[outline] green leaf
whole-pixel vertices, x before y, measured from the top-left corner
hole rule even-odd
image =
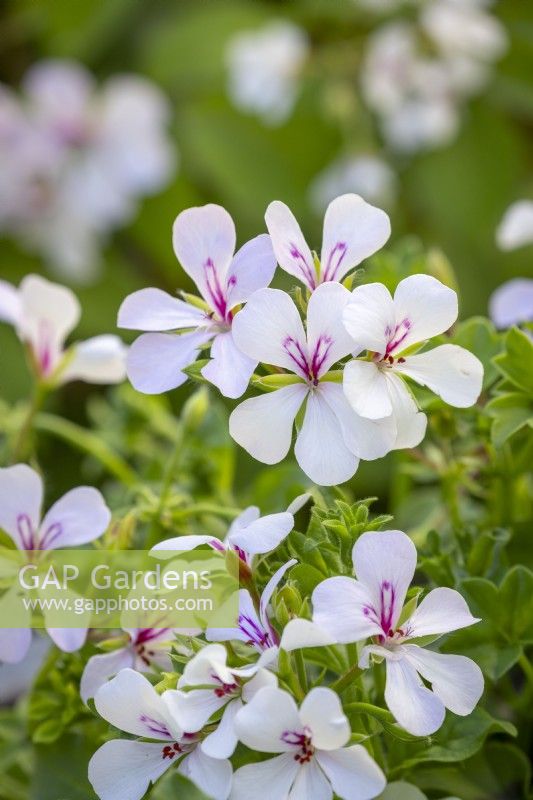
[[[523,393],[514,392],[498,396],[489,402],[486,407],[486,411],[493,419],[491,435],[495,446],[500,447],[513,435],[527,425],[533,428],[533,401]]]
[[[533,643],[533,572],[521,565],[517,565],[508,572],[503,581],[500,588],[501,603],[506,612],[505,621],[505,630],[509,640],[529,644]]]
[[[416,786],[402,781],[389,783],[387,787],[377,800],[427,800],[427,797]]]
[[[494,358],[494,363],[501,374],[520,389],[526,392],[529,397],[533,397],[533,342],[527,334],[517,328],[511,328],[508,332],[505,339],[505,352]]]

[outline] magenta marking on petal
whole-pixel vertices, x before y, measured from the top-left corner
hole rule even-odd
[[[347,244],[344,242],[337,242],[331,250],[329,254],[322,278],[323,282],[334,281],[337,279],[337,274],[347,251]]]
[[[393,585],[388,581],[383,581],[380,588],[380,625],[386,637],[393,635],[392,624],[394,616],[395,604],[395,590]]]
[[[240,614],[238,618],[238,626],[241,631],[247,638],[247,643],[252,645],[261,650],[267,649],[273,646],[275,643],[272,639],[272,635],[258,624],[255,620],[246,615]]]
[[[317,383],[323,366],[326,360],[334,340],[330,337],[324,334],[319,336],[315,348],[311,361],[311,366],[310,370],[312,378],[315,384]]]
[[[146,727],[149,732],[165,738],[171,738],[171,734],[165,724],[147,715],[143,714],[139,718],[140,722]]]
[[[62,534],[63,530],[62,524],[58,522],[54,522],[45,532],[41,539],[39,543],[39,549],[44,550],[49,549],[52,543]]]
[[[207,290],[213,309],[219,316],[222,321],[228,321],[227,299],[221,286],[219,280],[215,265],[211,258],[208,258],[204,265],[204,270]]]
[[[298,761],[302,765],[309,762],[314,755],[315,749],[312,743],[312,733],[309,727],[305,726],[303,731],[284,731],[280,737],[281,741],[298,749],[294,756],[294,760]]]
[[[407,336],[412,326],[409,319],[405,318],[392,329],[388,326],[385,331],[385,335],[388,341],[384,357],[386,359],[400,346]]]
[[[302,274],[305,283],[313,290],[316,288],[316,277],[313,270],[306,260],[304,256],[294,243],[289,243],[289,248],[290,256],[296,261],[296,265]]]
[[[320,335],[316,343],[311,357],[308,356],[305,347],[288,335],[283,342],[283,347],[296,366],[296,371],[307,381],[316,386],[318,384],[322,369],[333,343],[333,339],[325,334]]]
[[[23,550],[32,550],[36,549],[37,541],[37,533],[34,529],[29,516],[25,513],[17,515],[16,523],[18,532]]]

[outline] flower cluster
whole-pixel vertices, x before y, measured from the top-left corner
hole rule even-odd
[[[366,284],[349,291],[343,283],[348,273],[383,246],[391,232],[387,214],[350,193],[332,200],[326,211],[320,260],[310,249],[291,210],[278,200],[269,205],[265,217],[269,235],[263,234],[248,242],[234,255],[236,236],[232,219],[222,207],[210,205],[181,212],[174,225],[174,250],[184,269],[197,285],[202,298],[178,299],[156,288],[141,290],[125,298],[117,318],[120,327],[148,331],[134,342],[128,354],[127,371],[132,384],[142,392],[157,393],[180,386],[201,350],[210,344],[210,358],[201,368],[201,375],[228,397],[238,398],[245,392],[251,379],[268,393],[244,400],[230,416],[231,436],[256,459],[270,465],[281,461],[289,452],[295,420],[299,429],[294,450],[299,466],[316,484],[340,484],[353,476],[361,459],[378,459],[393,449],[417,446],[425,435],[426,417],[419,409],[405,379],[426,386],[451,405],[463,408],[474,404],[481,390],[483,368],[477,357],[460,347],[447,343],[428,351],[416,352],[427,340],[449,330],[458,316],[456,293],[429,275],[414,275],[400,282],[393,297],[383,284]],[[277,264],[303,284],[308,296],[304,322],[292,297],[285,291],[269,288]],[[253,377],[260,363],[268,375]]]
[[[87,279],[98,265],[98,251],[104,235],[132,217],[138,197],[155,192],[166,183],[174,168],[175,157],[166,133],[169,111],[165,100],[157,88],[145,79],[128,75],[114,77],[98,90],[92,77],[81,65],[72,62],[46,61],[33,66],[25,77],[20,99],[5,86],[0,87],[0,232],[15,236],[27,246],[43,255],[50,265],[73,279]]]

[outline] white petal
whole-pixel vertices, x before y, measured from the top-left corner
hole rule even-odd
[[[508,281],[497,288],[491,296],[489,304],[489,315],[495,326],[500,329],[504,329],[527,322],[533,321],[533,280],[516,278]]]
[[[533,201],[529,200],[521,200],[512,204],[506,211],[497,231],[496,235],[498,246],[503,250],[509,251],[522,246],[533,243]]]
[[[11,324],[18,327],[20,323],[21,307],[21,301],[18,289],[6,281],[0,279],[0,321]]]
[[[417,561],[416,549],[410,538],[403,532],[394,530],[381,532],[367,532],[362,534],[356,542],[353,549],[353,561],[357,578],[368,589],[373,601],[373,605],[385,633],[390,629],[394,630],[402,609],[406,594],[413,577]]]
[[[357,469],[360,460],[348,449],[343,436],[341,426],[335,414],[327,401],[324,389],[326,382],[323,382],[316,390],[309,393],[303,424],[296,441],[294,452],[299,465],[312,481],[319,485],[335,485],[343,483],[351,478]]]
[[[309,501],[312,497],[311,493],[306,492],[300,495],[299,495],[291,502],[287,508],[287,512],[293,515],[297,514]]]
[[[332,365],[350,353],[353,348],[353,342],[342,322],[343,311],[350,299],[351,295],[345,287],[337,283],[328,283],[320,286],[314,291],[309,301],[307,313],[307,336],[309,357],[312,363],[315,359],[319,365],[317,372],[318,377],[328,371]]]
[[[176,723],[172,725],[163,700],[146,678],[137,672],[130,669],[123,669],[110,681],[102,686],[97,692],[94,699],[96,710],[105,720],[122,731],[143,737],[164,740],[180,739],[181,732]]]
[[[117,323],[118,327],[127,329],[156,332],[186,328],[196,328],[205,321],[205,313],[199,309],[157,288],[148,288],[134,292],[126,297],[119,309]]]
[[[405,363],[396,365],[395,369],[436,393],[446,402],[453,406],[461,408],[472,406],[478,398],[482,388],[483,372],[483,367],[479,359],[467,350],[456,345],[445,344],[426,352],[406,357]]]
[[[388,707],[400,725],[410,733],[416,736],[428,736],[437,731],[444,722],[445,714],[445,708],[439,697],[423,685],[414,667],[406,658],[401,657],[397,659],[387,658],[386,664],[387,675],[386,680],[385,699]]]
[[[302,233],[300,226],[289,208],[280,201],[273,201],[268,207],[265,215],[265,219],[272,241],[273,248],[279,265],[287,272],[302,281],[313,292],[317,281],[313,257]]]
[[[302,373],[293,357],[288,353],[293,352],[296,343],[306,352],[306,338],[302,322],[295,304],[286,292],[276,289],[264,288],[254,293],[245,306],[235,317],[232,324],[232,330],[236,347],[255,361],[282,367],[298,374]],[[287,346],[288,339],[292,343],[292,347]]]
[[[427,594],[418,606],[411,617],[404,624],[404,629],[409,631],[408,638],[415,638],[430,635],[441,634],[467,627],[481,620],[472,616],[465,600],[457,591],[446,587],[435,588]]]
[[[345,194],[332,201],[327,208],[324,220],[323,241],[321,259],[322,281],[341,281],[348,272],[382,247],[388,239],[391,231],[390,220],[385,212],[369,204],[357,194]]]
[[[267,515],[258,519],[228,535],[228,543],[241,549],[250,554],[263,554],[273,550],[288,536],[294,525],[294,516],[286,511],[280,513]]]
[[[17,664],[24,660],[31,645],[32,635],[30,628],[10,629],[4,629],[0,628],[0,662],[4,662],[10,664]]]
[[[385,789],[386,779],[382,771],[368,753],[362,745],[355,745],[330,752],[318,751],[316,758],[329,779],[335,793],[343,800],[371,800],[376,797]]]
[[[405,657],[431,686],[434,693],[446,707],[454,713],[463,716],[470,714],[477,704],[483,692],[484,686],[484,680],[481,670],[475,662],[464,656],[437,653],[414,645],[404,645]]]
[[[401,343],[392,352],[398,353],[415,344],[447,331],[457,319],[458,311],[457,293],[454,291],[430,275],[418,274],[407,277],[398,284],[394,296],[394,301],[397,326],[406,320],[409,324],[408,332],[401,339]]]
[[[187,756],[180,762],[178,770],[189,779],[208,797],[214,800],[227,800],[229,795],[232,781],[232,768],[229,760],[212,758],[202,752],[201,747],[196,747],[191,754]]]
[[[97,690],[122,669],[128,667],[133,668],[134,657],[130,648],[126,647],[109,653],[95,655],[90,658],[85,667],[80,682],[80,695],[83,702],[85,703],[96,694]]]
[[[39,474],[23,463],[9,467],[0,469],[0,526],[11,538],[19,549],[32,549],[35,543],[32,539],[32,535],[38,531],[43,493],[43,485]]]
[[[257,362],[247,356],[239,350],[235,344],[232,331],[217,334],[212,342],[210,354],[211,359],[207,365],[202,368],[201,372],[204,378],[214,384],[225,397],[234,398],[240,397],[245,391],[256,366]]]
[[[210,734],[202,741],[201,748],[204,753],[213,758],[221,759],[230,758],[233,754],[238,742],[234,724],[235,716],[242,707],[242,700],[236,699],[227,704],[221,719],[214,732]]]
[[[40,545],[41,549],[59,549],[88,543],[102,535],[108,527],[111,517],[111,513],[99,491],[92,487],[79,487],[69,491],[52,506],[43,519],[39,533]]]
[[[215,693],[215,687],[211,690],[198,689],[186,692],[175,690],[166,690],[161,698],[165,704],[169,714],[175,719],[182,730],[189,732],[195,732],[201,730],[213,714],[229,702],[227,697],[218,697]]]
[[[285,627],[283,631],[280,644],[280,648],[288,652],[301,648],[331,645],[337,643],[331,632],[322,628],[316,623],[306,619],[295,618],[290,620]]]
[[[219,681],[228,684],[233,682],[233,673],[227,665],[227,652],[225,647],[219,644],[212,644],[204,647],[187,663],[178,684],[179,687],[211,683],[215,687],[219,686]]]
[[[294,384],[264,395],[247,399],[235,408],[229,418],[229,428],[232,438],[256,459],[267,464],[275,464],[282,460],[290,449],[294,419],[308,391],[303,383]]]
[[[395,420],[391,417],[376,420],[365,418],[356,414],[350,406],[341,386],[335,383],[323,381],[321,385],[323,397],[334,413],[341,428],[344,441],[349,450],[360,459],[371,460],[383,457],[394,447],[397,430]]]
[[[57,628],[47,627],[47,632],[55,644],[63,651],[68,653],[78,651],[85,643],[88,632],[86,628]]]
[[[89,762],[88,773],[89,780],[97,796],[102,800],[140,800],[145,794],[151,782],[155,782],[173,762],[170,758],[163,758],[162,745],[119,739],[107,742],[98,749]]]
[[[240,589],[238,594],[239,596],[239,615],[235,622],[235,627],[229,628],[208,628],[206,631],[206,639],[213,642],[230,641],[234,639],[254,644],[256,640],[251,638],[251,634],[248,625],[259,636],[263,637],[265,633],[262,623],[257,613],[249,591],[245,589]],[[248,624],[242,625],[243,617]],[[253,667],[251,672],[255,672],[255,667]]]
[[[69,352],[69,359],[65,369],[60,373],[60,382],[64,383],[73,380],[78,380],[98,384],[109,384],[122,382],[126,376],[126,357],[128,349],[119,337],[107,334],[94,337],[75,344]]]
[[[187,375],[181,371],[195,361],[200,347],[210,337],[204,333],[188,333],[180,335],[159,333],[148,333],[140,336],[131,346],[128,352],[126,365],[128,377],[135,389],[146,394],[158,394],[178,387],[187,380]]]
[[[250,800],[255,797],[269,798],[267,800],[288,800],[290,789],[294,782],[301,766],[294,759],[292,753],[285,753],[279,756],[260,762],[247,765],[237,770],[234,775],[230,800]]]
[[[222,542],[214,536],[206,535],[184,535],[165,540],[155,545],[150,552],[161,551],[189,551],[201,545],[215,543],[220,546],[215,549],[223,548]]]
[[[402,379],[391,370],[387,370],[386,376],[392,407],[392,416],[396,429],[396,438],[394,444],[394,449],[411,448],[416,447],[424,438],[427,426],[427,418],[425,414],[419,411],[416,402]]]
[[[394,328],[395,313],[393,301],[389,291],[382,283],[371,283],[356,287],[352,293],[351,299],[343,313],[343,322],[348,332],[356,344],[358,349],[367,349],[381,354],[385,352],[388,340],[388,331]]]
[[[276,268],[276,260],[270,238],[267,234],[262,234],[244,244],[236,254],[229,268],[227,278],[227,297],[228,307],[231,308],[247,300],[255,290],[269,286]]]
[[[344,392],[353,410],[360,416],[372,419],[379,419],[392,415],[392,404],[389,392],[388,383],[383,370],[378,367],[375,362],[351,360],[345,367],[343,375],[343,386]]]
[[[311,729],[313,746],[322,750],[334,750],[345,745],[350,737],[350,725],[345,715],[338,695],[332,690],[326,687],[316,687],[311,690],[304,699],[300,708],[300,717],[303,724]]]
[[[225,285],[226,275],[235,250],[236,238],[235,226],[231,217],[225,209],[217,205],[209,204],[202,207],[190,208],[180,213],[174,222],[173,233],[174,251],[183,268],[196,284],[202,295],[213,310],[217,310],[214,300],[215,288],[217,284],[222,289]]]
[[[250,702],[257,693],[264,687],[277,687],[278,683],[277,678],[272,672],[266,669],[259,668],[254,676],[243,685],[242,692],[242,698],[244,702]]]
[[[371,615],[365,613],[364,609],[372,604],[372,597],[364,585],[360,582],[348,577],[337,576],[323,581],[315,588],[312,595],[313,613],[313,622],[317,624],[321,630],[327,631],[338,643],[343,644],[361,641],[371,636],[382,634],[380,626],[374,620]]]
[[[333,796],[333,792],[330,783],[323,772],[319,767],[316,759],[312,758],[310,761],[301,765],[299,769],[291,791],[289,796],[289,800],[325,800],[331,800]]]
[[[285,691],[274,687],[265,687],[258,692],[251,701],[242,708],[236,716],[235,723],[237,734],[240,741],[250,748],[261,752],[278,753],[293,750],[294,746],[286,742],[281,738],[286,731],[301,731],[302,725],[296,704],[292,696]]]

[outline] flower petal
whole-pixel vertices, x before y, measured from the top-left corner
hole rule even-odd
[[[385,699],[388,707],[400,725],[414,736],[428,736],[437,731],[444,722],[445,714],[445,709],[444,705],[434,692],[425,687],[419,677],[416,670],[407,658],[401,657],[394,659],[389,657],[386,661],[386,680]]]
[[[293,750],[295,746],[286,742],[282,737],[285,732],[302,730],[302,724],[295,701],[289,693],[276,687],[265,687],[258,692],[251,701],[240,710],[235,719],[235,723],[238,739],[251,749],[269,753],[289,752]]]
[[[474,624],[480,620],[472,616],[465,600],[457,591],[446,587],[441,587],[432,590],[425,596],[412,615],[404,624],[404,629],[409,631],[408,638],[415,638],[429,635],[442,634],[457,630]]]
[[[291,788],[301,767],[294,759],[292,753],[283,753],[283,754],[261,762],[249,764],[238,769],[233,776],[233,782],[230,800],[249,800],[254,797],[263,797],[269,800],[287,800]]]
[[[64,652],[70,653],[78,651],[85,643],[88,631],[87,628],[53,628],[47,626],[47,631],[56,646]]]
[[[263,668],[259,668],[254,676],[243,685],[242,692],[242,698],[244,702],[250,702],[253,698],[262,688],[272,686],[277,687],[278,683],[277,678],[271,671]],[[234,670],[234,674],[239,674],[240,670]]]
[[[343,386],[344,392],[353,410],[360,416],[372,419],[378,419],[390,416],[392,412],[392,404],[389,392],[388,383],[384,373],[374,362],[352,360],[346,365],[343,375]]]
[[[43,485],[39,474],[23,463],[0,469],[0,529],[4,530],[14,542],[18,549],[33,549],[34,544],[33,535],[38,531],[43,495]]]
[[[83,486],[70,490],[52,506],[43,519],[39,533],[39,544],[41,549],[59,549],[88,543],[102,535],[108,527],[111,517],[111,513],[99,491],[92,487]]]
[[[316,373],[319,377],[328,371],[331,366],[353,350],[353,342],[342,322],[342,314],[351,296],[348,290],[339,283],[328,283],[319,286],[313,293],[309,301],[307,313],[307,332],[308,350],[311,361],[317,364]]]
[[[533,243],[533,201],[529,200],[521,200],[512,204],[506,211],[497,230],[496,237],[498,245],[502,250],[508,251],[529,244]]]
[[[202,752],[201,748],[197,747],[179,763],[178,771],[190,780],[208,797],[214,800],[227,800],[230,793],[232,781],[232,767],[230,762],[225,759],[212,758]]]
[[[330,783],[323,772],[319,767],[316,759],[312,758],[309,762],[302,764],[299,769],[291,791],[289,796],[289,800],[325,800],[332,800],[333,796],[333,792]]]
[[[372,800],[385,789],[386,779],[382,771],[362,745],[354,745],[353,746],[340,749],[330,752],[319,751],[315,757],[327,776],[336,795],[345,800]]]
[[[256,361],[281,367],[301,375],[297,362],[290,354],[294,349],[287,347],[288,339],[306,351],[306,338],[302,322],[295,304],[286,292],[276,289],[264,288],[254,293],[245,306],[235,317],[232,324],[232,331],[236,346],[245,354]]]
[[[388,341],[388,331],[394,328],[395,315],[393,300],[387,288],[382,283],[371,283],[356,287],[352,292],[351,299],[343,313],[343,322],[349,334],[360,349],[367,349],[381,354],[385,353]]]
[[[346,194],[338,197],[329,204],[324,218],[323,239],[321,258],[322,281],[341,281],[348,272],[382,247],[389,238],[391,231],[390,220],[385,212],[369,204],[357,194]]]
[[[325,388],[327,382],[323,382],[316,390],[309,393],[303,424],[297,438],[294,450],[299,466],[312,481],[319,485],[335,485],[343,483],[351,478],[357,470],[359,459],[348,449],[343,436],[341,426],[326,397],[329,387]]]
[[[471,406],[475,403],[481,392],[483,376],[483,366],[477,357],[464,348],[450,344],[445,344],[426,352],[407,357],[404,364],[398,364],[394,369],[410,377],[421,385],[426,386],[441,397],[443,401],[455,407],[464,408]]]
[[[208,544],[213,546],[217,549],[222,549],[223,545],[221,541],[215,537],[210,535],[184,535],[165,540],[155,545],[150,552],[161,551],[190,551],[201,545]]]
[[[356,542],[353,549],[353,561],[357,578],[364,585],[371,595],[373,608],[385,633],[390,629],[394,630],[402,609],[406,594],[413,577],[417,562],[417,554],[415,546],[409,537],[401,531],[392,530],[381,532],[367,532],[362,534]]]
[[[365,586],[360,582],[349,577],[337,576],[323,581],[315,588],[312,595],[313,613],[313,622],[333,637],[337,643],[343,644],[361,641],[371,636],[383,634],[380,626],[363,610],[372,604],[372,597]]]
[[[412,448],[417,446],[424,438],[427,426],[427,416],[420,411],[409,389],[400,377],[391,370],[386,373],[387,384],[392,405],[392,416],[396,429],[396,438],[394,444],[394,449]]]
[[[176,388],[181,385],[187,380],[187,375],[181,370],[194,362],[198,354],[199,347],[211,338],[205,333],[188,333],[180,335],[159,333],[148,333],[140,336],[129,348],[126,364],[128,378],[136,390],[148,394],[158,394]]]
[[[109,653],[95,655],[91,657],[85,666],[80,683],[80,694],[82,701],[86,704],[90,698],[94,697],[98,689],[122,669],[128,667],[133,668],[134,658],[132,651],[129,647],[124,647]]]
[[[89,780],[97,796],[102,800],[140,800],[145,794],[150,784],[155,782],[168,768],[172,763],[171,759],[163,757],[161,745],[120,739],[107,742],[98,749],[89,762],[88,773]]]
[[[109,384],[122,382],[126,376],[126,357],[128,349],[119,337],[107,334],[94,337],[75,344],[69,353],[69,359],[65,368],[60,374],[60,383],[64,384],[68,381],[77,380],[98,384]]]
[[[189,208],[179,214],[174,223],[173,230],[173,244],[175,253],[183,268],[196,284],[205,300],[213,310],[217,309],[217,287],[221,289],[225,286],[226,275],[235,250],[236,240],[235,226],[229,213],[219,205],[209,204],[204,206]]]
[[[299,279],[313,292],[317,281],[313,257],[297,221],[289,208],[282,201],[274,201],[269,204],[265,216],[265,221],[271,237],[273,247],[278,263],[285,271]]]
[[[489,306],[489,314],[495,326],[500,329],[504,329],[527,322],[533,321],[533,280],[516,278],[508,281],[498,287],[491,296]]]
[[[371,460],[383,457],[394,447],[397,430],[395,420],[391,417],[375,420],[359,416],[350,406],[341,386],[335,383],[324,381],[321,386],[323,397],[334,413],[341,428],[344,441],[349,450],[360,459]]]
[[[287,571],[298,562],[296,559],[290,559],[280,567],[276,571],[271,577],[267,583],[261,595],[259,609],[260,619],[267,630],[268,628],[268,620],[267,611],[273,594]]]
[[[212,715],[229,702],[229,698],[225,696],[220,697],[215,694],[215,685],[213,689],[199,689],[186,692],[178,690],[166,690],[162,696],[163,701],[169,713],[184,731],[195,732],[202,729]]]
[[[280,644],[280,648],[288,652],[298,649],[309,647],[325,646],[336,644],[336,641],[329,631],[323,629],[316,623],[306,619],[298,618],[294,618],[288,622],[283,631]]]
[[[261,234],[242,246],[235,255],[228,271],[227,279],[227,302],[230,309],[247,300],[257,290],[269,286],[276,270],[276,261],[270,237],[266,234]]]
[[[333,690],[326,687],[314,687],[305,697],[300,708],[300,717],[303,724],[311,729],[313,746],[322,750],[334,750],[344,746],[350,737],[350,725],[344,713],[339,697]]]
[[[235,699],[227,704],[221,719],[216,729],[203,740],[201,746],[202,751],[207,755],[213,758],[221,759],[230,758],[233,754],[238,742],[234,722],[236,715],[243,705],[241,699]]]
[[[465,716],[471,713],[477,704],[483,692],[484,686],[484,680],[481,670],[475,662],[464,656],[437,653],[417,646],[408,644],[403,647],[407,661],[432,685],[433,692],[450,711],[461,716]]]
[[[20,325],[21,307],[21,301],[18,289],[6,281],[0,279],[0,321],[10,324],[17,327]]]
[[[205,322],[206,316],[203,311],[157,288],[146,288],[132,293],[126,297],[119,308],[117,326],[126,329],[156,332],[189,328],[195,328]]]
[[[409,330],[401,340],[401,344],[391,352],[399,353],[412,345],[431,338],[448,330],[457,319],[458,311],[457,293],[432,276],[423,274],[416,274],[406,278],[399,283],[394,294],[394,301],[397,326],[405,320],[409,321]]]
[[[245,392],[257,363],[239,350],[235,344],[232,332],[228,331],[216,335],[212,342],[210,354],[211,359],[207,365],[202,368],[201,373],[204,378],[214,384],[225,397],[238,398]]]
[[[0,662],[4,662],[10,664],[17,664],[24,660],[30,648],[32,637],[31,629],[29,628],[11,629],[4,629],[0,628]]]
[[[294,517],[288,511],[264,516],[229,534],[227,540],[232,546],[236,546],[250,554],[260,554],[272,551],[286,538],[294,526]]]
[[[235,408],[229,418],[229,431],[234,440],[257,460],[267,464],[275,464],[282,460],[290,449],[294,419],[305,398],[308,390],[303,383],[297,383],[264,395],[247,399]]]

